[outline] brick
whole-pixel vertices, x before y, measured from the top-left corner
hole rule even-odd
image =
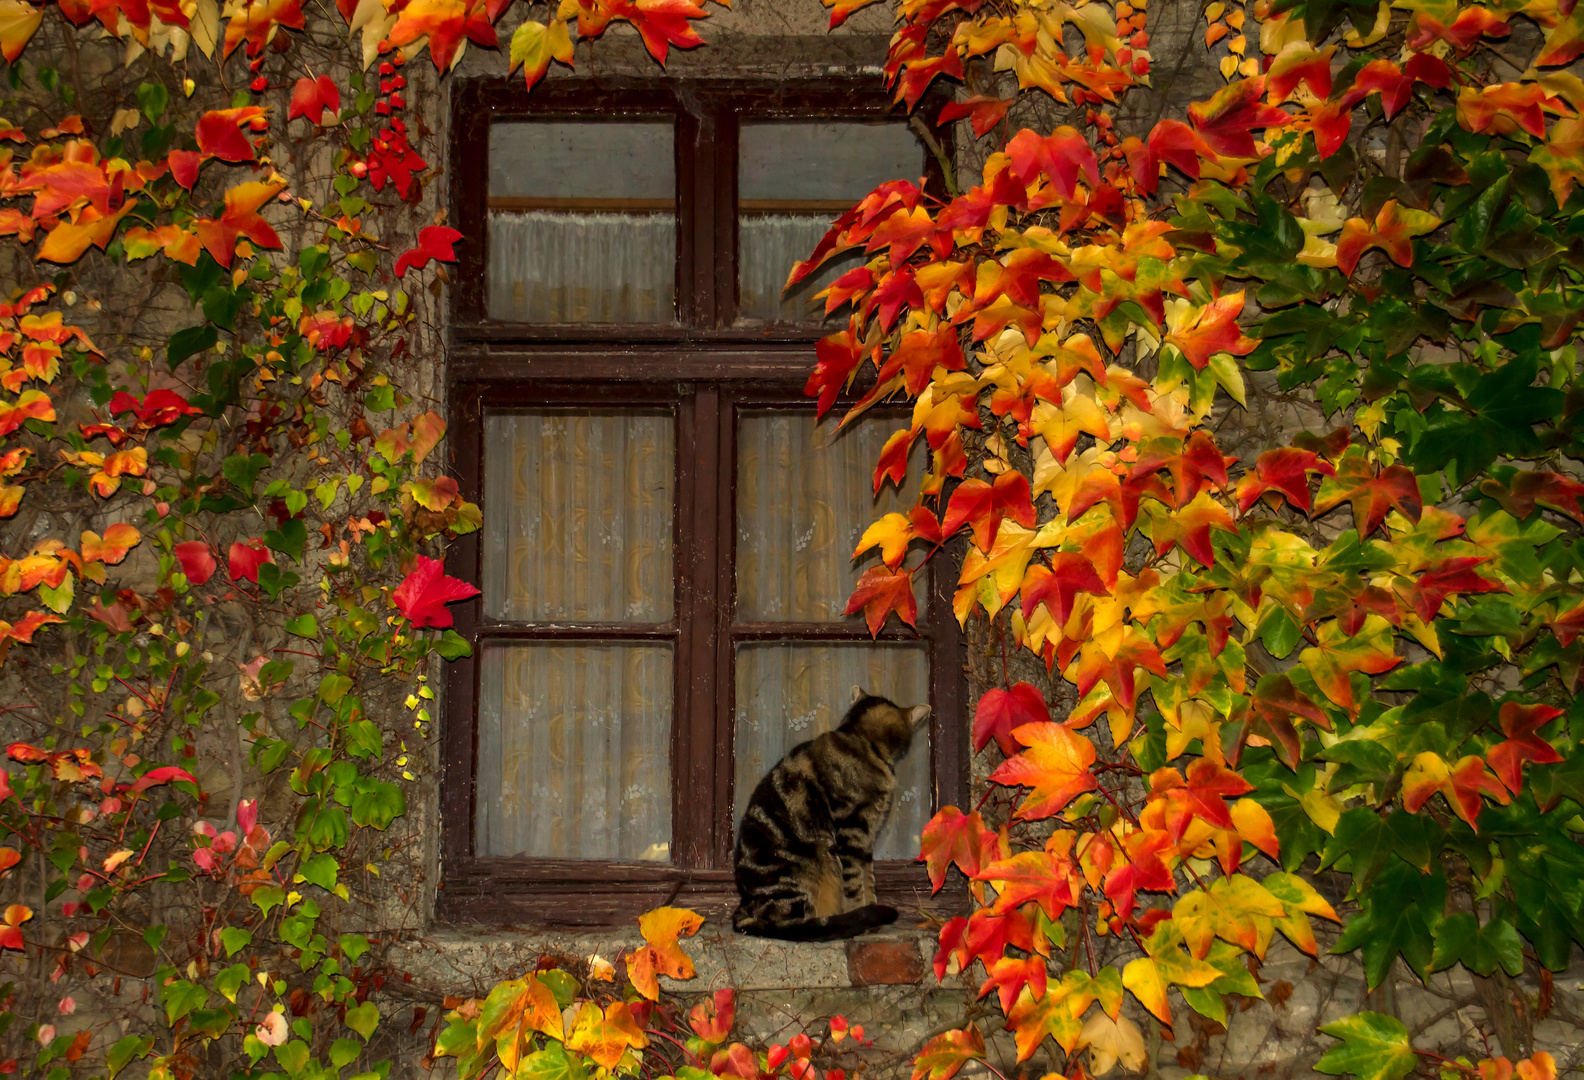
[[[917,945],[910,941],[873,941],[850,943],[847,950],[849,978],[852,986],[919,984],[922,980],[922,962]]]

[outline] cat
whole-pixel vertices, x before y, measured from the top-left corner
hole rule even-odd
[[[855,685],[852,705],[839,727],[791,749],[756,786],[741,821],[734,860],[740,902],[732,921],[739,933],[784,940],[813,941],[850,937],[897,920],[897,909],[877,903],[872,860],[876,840],[892,807],[896,786],[895,766],[909,750],[915,732],[931,714],[928,704],[905,710],[886,698],[868,695]]]

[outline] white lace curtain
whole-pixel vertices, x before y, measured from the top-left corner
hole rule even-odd
[[[673,681],[670,645],[566,642],[492,646],[484,650],[481,667],[476,835],[479,854],[602,859],[668,859],[671,827],[670,742]],[[669,413],[591,411],[491,414],[485,424],[484,606],[488,617],[511,622],[664,623],[673,610],[674,422]]]
[[[813,298],[838,276],[865,261],[860,252],[834,259],[787,292],[781,291],[794,264],[809,257],[831,224],[825,215],[753,214],[739,218],[739,315],[741,319],[771,322],[820,322],[824,320],[824,301]]]
[[[669,323],[675,321],[676,228],[673,214],[530,212],[492,212],[489,219],[487,292],[489,318],[503,321],[541,323]]]

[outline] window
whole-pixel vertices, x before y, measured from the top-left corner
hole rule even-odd
[[[931,702],[934,722],[900,769],[899,804],[877,851],[882,894],[907,904],[929,896],[923,868],[911,862],[933,807],[962,798],[966,767],[961,648],[947,593],[920,580],[918,631],[893,624],[872,641],[860,617],[842,614],[863,563],[849,559],[867,523],[902,504],[894,487],[873,496],[872,471],[884,440],[908,418],[879,410],[836,438],[801,393],[825,315],[810,297],[848,266],[828,268],[799,297],[782,297],[779,284],[840,212],[885,178],[926,174],[924,148],[884,101],[841,84],[763,92],[740,84],[672,83],[605,94],[582,79],[545,82],[530,95],[497,83],[462,83],[453,102],[453,216],[468,237],[453,292],[452,463],[465,492],[484,506],[486,528],[454,547],[451,573],[479,583],[482,595],[453,609],[475,652],[448,670],[442,790],[442,881],[437,910],[444,919],[596,925],[623,921],[658,902],[721,908],[735,899],[730,862],[736,821],[755,782],[789,747],[839,722],[854,683],[906,703]]]

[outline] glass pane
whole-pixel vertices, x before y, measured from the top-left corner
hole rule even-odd
[[[854,684],[906,707],[929,701],[928,654],[924,647],[912,645],[757,643],[737,646],[735,672],[736,727],[734,793],[734,822],[739,822],[755,786],[789,749],[838,726],[851,702],[851,689]],[[926,724],[897,768],[898,787],[894,808],[877,844],[876,858],[913,859],[919,854],[921,832],[932,811],[929,738]]]
[[[483,649],[478,741],[476,845],[479,856],[525,855],[549,858],[668,861],[671,828],[670,741],[674,677],[671,645],[580,644],[489,645]]]
[[[490,133],[488,315],[495,320],[542,323],[667,323],[675,321],[676,230],[673,125],[664,121],[631,123],[522,122],[493,124]]]
[[[812,298],[835,278],[866,261],[863,253],[850,253],[830,262],[787,294],[781,292],[793,264],[809,255],[834,219],[883,182],[896,179],[919,180],[924,164],[923,148],[906,123],[808,123],[766,122],[743,124],[740,136],[739,189],[739,312],[743,320],[781,322],[820,322],[824,305]]]
[[[673,617],[674,417],[661,411],[590,410],[577,412],[545,410],[485,415],[483,586],[485,615],[503,621],[546,621],[662,623]]]
[[[869,415],[832,440],[837,421],[834,415],[818,426],[810,410],[744,412],[739,421],[737,459],[737,621],[828,622],[862,618],[842,614],[862,571],[881,560],[877,549],[855,562],[851,557],[867,526],[888,512],[907,512],[913,503],[888,482],[876,499],[872,486],[873,470],[887,438],[907,421],[893,417]],[[910,467],[917,476],[928,448],[923,438],[917,439]],[[920,623],[924,619],[926,599],[922,574],[915,581]]]

